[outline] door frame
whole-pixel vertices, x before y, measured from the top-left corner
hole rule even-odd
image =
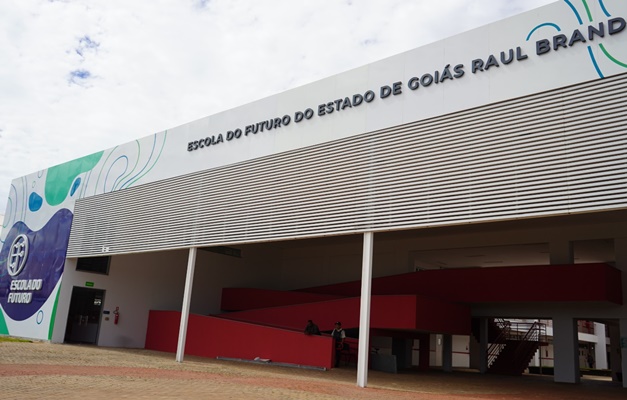
[[[92,344],[98,346],[100,331],[102,324],[102,320],[104,308],[104,304],[106,293],[106,289],[91,288],[93,287],[78,286],[74,285],[71,290],[70,301],[68,309],[68,313],[65,331],[64,336],[63,343],[75,343]],[[102,301],[98,318],[96,333],[94,343],[80,342],[73,341],[68,339],[68,326],[71,321],[72,314],[70,314],[74,297],[74,294],[76,290],[87,292],[92,292],[95,294],[98,292],[102,294]]]

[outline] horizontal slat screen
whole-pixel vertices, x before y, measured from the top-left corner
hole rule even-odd
[[[111,254],[169,249],[193,246],[218,245],[455,224],[622,208],[627,206],[627,74],[490,105],[348,138],[83,199],[76,201],[68,257],[102,255],[102,247],[107,246]]]

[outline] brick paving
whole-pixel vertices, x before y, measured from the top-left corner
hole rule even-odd
[[[26,343],[0,342],[0,399],[7,399],[207,399],[353,399],[488,400],[505,399],[509,400],[536,399],[582,400],[627,399],[627,389],[601,378],[585,379],[579,385],[557,384],[552,382],[552,378],[537,376],[507,377],[486,375],[470,372],[443,373],[438,371],[392,374],[370,371],[368,389],[356,388],[356,370],[350,367],[321,371],[189,357],[181,364],[175,362],[173,354],[133,349],[119,349],[45,343]]]

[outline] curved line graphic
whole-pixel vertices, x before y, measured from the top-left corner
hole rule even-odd
[[[584,24],[578,12],[572,3],[568,0],[564,0],[565,3],[571,8],[575,15],[580,25]]]
[[[593,20],[588,4],[587,5],[587,0],[582,0],[583,3],[590,23],[591,22],[593,21]]]
[[[2,227],[3,229],[9,226],[10,221],[15,221],[16,217],[17,207],[17,190],[13,184],[11,184],[11,188],[9,192],[9,195],[7,199],[7,207],[6,209],[7,213],[2,223]],[[14,206],[11,196],[11,191],[14,190],[16,198],[16,203]],[[5,243],[5,241],[0,239],[0,243]]]
[[[27,211],[27,200],[28,186],[28,182],[26,177],[22,177],[23,184],[22,182],[23,188],[23,196],[24,194],[23,201],[23,205],[22,216],[21,218],[23,222],[25,218]]]
[[[25,196],[22,200],[21,206],[18,208],[21,214],[18,218],[17,212],[15,217],[20,219],[18,220],[24,220],[26,204],[26,200]],[[24,177],[20,178],[20,180],[22,186],[22,190],[24,191],[25,184],[24,183]],[[18,203],[19,205],[18,198],[17,193],[18,193],[16,188],[16,203]]]
[[[7,206],[7,210],[11,210],[13,206],[12,201],[10,197],[8,197]],[[4,229],[5,228],[9,225],[9,218],[8,218],[4,221],[3,222],[2,228]],[[0,243],[5,243],[5,241],[1,239],[0,238]],[[10,215],[10,211],[7,216],[8,217],[9,217]],[[5,224],[4,224],[5,222],[7,223]]]
[[[164,137],[162,145],[160,151],[151,167],[142,175],[138,177],[132,182],[129,186],[131,185],[144,176],[154,167],[160,158],[165,147],[166,140],[167,136],[167,129],[164,133]],[[155,135],[155,142],[156,140],[156,133]]]
[[[605,55],[612,61],[618,65],[623,66],[621,67],[627,68],[627,64],[623,63],[619,61],[610,54],[605,48],[603,44],[599,44],[599,46]]]
[[[137,167],[139,160],[141,156],[141,147],[139,141],[140,140],[135,140],[135,141],[137,145],[137,155],[135,164],[131,170],[123,177],[118,180],[122,181],[126,179],[128,177],[134,172]],[[116,182],[113,188],[113,190],[115,190],[118,183],[119,183],[116,179]]]
[[[13,207],[11,198],[9,197],[7,201],[7,210],[11,210],[12,208]],[[6,225],[3,220],[3,223],[2,228],[6,228],[7,227],[9,223],[9,219],[7,217]],[[10,216],[11,211],[9,211],[7,216]]]
[[[91,176],[92,170],[91,170],[84,172],[84,181],[85,181],[81,187],[81,191],[79,197],[80,198],[84,198],[85,193],[87,190],[89,182],[89,180]]]
[[[103,164],[99,173],[98,176],[94,190],[94,193],[92,194],[96,195],[97,193],[99,181],[103,171],[104,167],[107,163],[108,160],[113,153],[119,146],[115,146],[111,151],[103,163]],[[103,194],[104,192],[104,186],[103,188]]]
[[[18,208],[18,194],[17,189],[12,183],[11,186],[11,190],[15,192],[15,203],[16,201],[14,212],[13,210],[13,215],[9,215],[9,217],[13,219],[13,221],[16,221],[18,217],[17,218]],[[10,198],[10,192],[9,194],[9,200]]]
[[[597,63],[591,48],[591,46],[587,46],[589,55],[596,70],[600,78],[604,78],[604,76],[601,71]]]
[[[606,8],[603,1],[605,0],[598,0],[599,2],[599,4],[603,12],[607,17],[611,17],[611,15]]]
[[[91,178],[94,173],[94,169],[90,169],[92,170],[87,171],[87,180],[85,184],[84,183],[84,188],[81,198],[84,198],[88,196],[89,186],[88,186],[91,181]]]
[[[148,159],[140,171],[121,185],[121,188],[129,187],[136,179],[137,178],[138,180],[140,176],[149,164],[153,156],[156,144],[156,135],[157,134],[153,135],[153,144],[150,155]]]
[[[116,184],[120,178],[126,171],[128,168],[128,157],[125,155],[121,155],[123,156],[119,156],[116,160],[115,159],[109,168],[106,175],[104,183],[104,189],[106,190],[108,178],[109,178],[109,174],[117,162],[123,159],[127,162],[124,168],[124,171],[117,177],[112,186],[111,191],[113,191]]]
[[[526,41],[529,41],[530,37],[532,36],[534,32],[540,28],[545,26],[549,26],[554,27],[559,33],[561,30],[561,29],[557,24],[553,23],[545,22],[547,23],[542,23],[538,25],[530,31],[526,39]]]

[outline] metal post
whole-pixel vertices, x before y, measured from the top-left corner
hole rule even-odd
[[[367,384],[367,373],[369,350],[370,311],[371,301],[372,258],[373,256],[373,232],[364,233],[363,244],[361,300],[360,305],[360,320],[359,333],[357,377],[357,386],[364,388]]]
[[[188,250],[189,252],[187,270],[182,308],[178,342],[177,346],[176,361],[179,362],[183,362],[189,314],[194,273],[197,250],[197,248],[193,247]]]

